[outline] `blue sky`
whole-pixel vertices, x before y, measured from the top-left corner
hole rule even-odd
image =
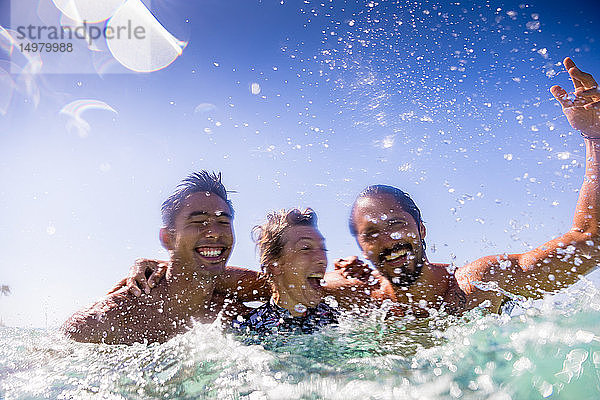
[[[176,38],[188,42],[181,56],[164,69],[150,73],[38,73],[28,91],[17,74],[10,75],[16,86],[0,117],[0,244],[0,283],[10,284],[13,294],[0,299],[0,315],[6,324],[17,326],[57,326],[77,309],[99,297],[124,275],[136,257],[167,258],[159,243],[160,205],[183,177],[198,169],[221,170],[235,207],[237,244],[229,264],[254,268],[258,265],[249,231],[271,209],[308,205],[318,212],[321,230],[327,239],[330,260],[359,252],[346,226],[350,203],[362,187],[377,183],[392,184],[410,192],[420,207],[426,224],[430,261],[462,264],[488,254],[524,251],[568,230],[583,173],[583,140],[569,127],[547,89],[555,83],[571,88],[559,62],[569,54],[582,69],[600,75],[598,5],[559,2],[469,1],[458,2],[324,1],[161,1],[150,3],[152,13]],[[69,127],[70,119],[59,111],[75,100],[101,101],[115,111],[89,109],[80,115],[90,126],[85,138]],[[2,0],[0,25],[11,29],[10,2]],[[0,67],[9,72],[9,57],[0,48]],[[41,14],[43,1],[26,0]],[[83,64],[91,55],[79,52]]]

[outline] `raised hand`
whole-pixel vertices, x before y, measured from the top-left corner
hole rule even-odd
[[[365,263],[361,260],[356,257],[357,256],[347,257],[348,258],[339,259],[335,261],[334,266],[335,270],[339,270],[342,276],[349,279],[353,278],[365,283],[369,283],[373,282],[372,275],[373,270]]]
[[[152,288],[155,287],[162,278],[166,275],[169,280],[169,273],[168,264],[154,260],[140,258],[135,261],[129,272],[129,276],[120,281],[110,290],[108,294],[116,292],[120,290],[125,290],[137,297],[141,296],[143,290],[144,293],[149,294]]]
[[[582,72],[568,56],[563,62],[565,67],[571,78],[574,85],[574,99],[569,98],[569,94],[566,90],[559,86],[553,86],[550,90],[553,95],[561,104],[563,111],[572,127],[582,132],[584,137],[593,138],[600,138],[600,92],[598,89],[598,85],[591,74]]]

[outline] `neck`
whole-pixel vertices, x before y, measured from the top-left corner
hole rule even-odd
[[[301,316],[305,315],[306,310],[299,312],[296,308],[297,304],[301,304],[308,308],[311,304],[306,304],[297,300],[290,296],[285,292],[274,291],[272,298],[273,302],[277,305],[287,310],[293,317]]]

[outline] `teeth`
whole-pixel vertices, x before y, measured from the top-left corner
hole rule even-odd
[[[400,257],[405,256],[408,252],[408,250],[404,249],[403,249],[396,252],[394,252],[384,258],[388,261],[390,261]]]
[[[198,252],[201,256],[209,258],[214,258],[219,256],[223,253],[223,249],[217,248],[206,248],[202,249],[197,249]]]
[[[316,274],[312,274],[308,275],[308,278],[311,278],[322,279],[324,275],[322,274],[318,274],[318,273]]]

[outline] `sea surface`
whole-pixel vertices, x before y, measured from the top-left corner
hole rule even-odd
[[[564,294],[516,307],[510,315],[490,315],[478,308],[459,318],[440,315],[421,321],[385,321],[382,309],[363,319],[343,317],[338,327],[329,327],[315,334],[284,337],[261,345],[246,345],[243,338],[223,331],[218,324],[200,325],[164,344],[117,346],[76,343],[66,339],[56,330],[0,328],[0,399],[186,399],[207,398],[230,399],[465,399],[600,399],[600,292],[592,282],[583,281]]]

